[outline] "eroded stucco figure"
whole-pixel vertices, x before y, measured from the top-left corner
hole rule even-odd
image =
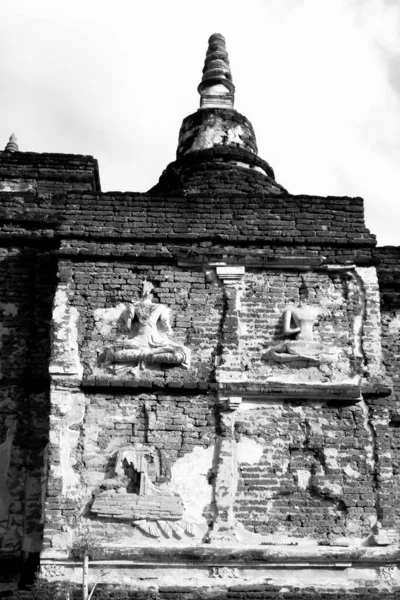
[[[90,511],[99,517],[114,520],[120,520],[131,521],[134,526],[152,537],[172,537],[179,538],[194,534],[194,524],[185,519],[185,511],[182,499],[178,494],[152,483],[149,472],[156,453],[154,448],[138,445],[134,448],[121,450],[117,453],[113,476],[104,481],[99,494],[97,494]],[[152,470],[154,476],[157,469],[153,465]]]
[[[184,346],[169,339],[173,334],[170,323],[170,310],[164,304],[152,304],[152,293],[153,285],[145,280],[140,301],[127,307],[122,316],[124,323],[125,335],[123,339],[107,349],[104,357],[107,364],[115,365],[116,370],[131,366],[160,363],[175,365],[179,365],[185,368],[190,368],[190,350]]]
[[[330,314],[326,309],[315,305],[309,305],[304,302],[300,302],[298,306],[290,305],[286,307],[283,317],[283,329],[284,335],[292,338],[277,345],[269,348],[262,358],[265,360],[271,360],[278,363],[290,363],[294,366],[310,366],[334,362],[338,359],[339,349],[323,343],[314,340],[313,331],[314,324],[319,316]]]

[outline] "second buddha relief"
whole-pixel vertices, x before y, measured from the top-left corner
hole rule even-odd
[[[246,360],[247,380],[259,381],[266,380],[331,382],[345,381],[362,374],[363,358],[361,348],[363,341],[363,329],[358,325],[364,321],[365,303],[362,287],[355,276],[347,272],[332,273],[323,271],[304,274],[292,272],[281,273],[270,271],[266,273],[246,273],[245,289],[241,302],[241,343],[242,353]]]
[[[316,366],[326,363],[333,363],[337,361],[341,349],[314,339],[314,326],[320,318],[330,319],[330,310],[324,306],[325,302],[320,305],[312,305],[307,303],[308,294],[307,289],[304,285],[300,290],[300,300],[298,304],[290,304],[283,310],[283,334],[286,340],[269,348],[262,358],[278,363],[301,367]]]

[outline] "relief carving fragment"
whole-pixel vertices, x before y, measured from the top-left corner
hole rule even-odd
[[[306,299],[303,292],[299,305],[289,305],[285,308],[283,316],[283,334],[290,339],[278,344],[270,347],[262,357],[263,359],[296,367],[300,367],[317,366],[321,364],[332,363],[337,362],[340,349],[314,340],[313,327],[319,317],[324,316],[329,316],[329,311],[322,306],[310,305],[305,302]]]
[[[178,366],[188,369],[190,365],[190,350],[183,345],[171,340],[173,333],[170,321],[170,309],[162,303],[155,304],[152,300],[152,293],[153,285],[145,280],[139,302],[131,304],[124,310],[122,317],[124,324],[124,333],[116,343],[106,349],[102,359],[103,364],[111,368],[116,373],[122,370],[127,370],[131,367],[138,367],[142,369],[149,365],[156,364]]]
[[[50,580],[52,579],[64,577],[65,573],[65,569],[64,565],[56,564],[42,564],[40,568],[40,578],[46,580]]]
[[[148,535],[158,538],[163,536],[180,538],[185,534],[194,535],[194,524],[184,519],[184,507],[181,497],[177,494],[156,486],[151,480],[149,473],[151,462],[154,474],[154,462],[155,454],[153,449],[139,444],[136,448],[120,450],[117,454],[113,477],[105,480],[101,487],[102,491],[97,495],[90,511],[100,517],[116,520],[132,521],[132,525]]]

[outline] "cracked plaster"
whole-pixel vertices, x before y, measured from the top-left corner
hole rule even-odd
[[[78,343],[78,325],[79,315],[78,310],[70,305],[68,298],[68,286],[60,284],[57,289],[54,299],[52,321],[52,350],[49,371],[52,376],[60,375],[65,376],[71,375],[81,377],[83,372],[82,366],[80,362]]]

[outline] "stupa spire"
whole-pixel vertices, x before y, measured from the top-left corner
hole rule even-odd
[[[13,133],[12,133],[7,144],[5,148],[5,151],[10,152],[14,152],[19,151],[19,148],[17,142],[17,138],[15,134]]]
[[[235,87],[232,81],[229,59],[225,44],[225,39],[223,35],[219,33],[215,33],[208,39],[208,45],[203,72],[202,80],[198,87],[198,91],[201,97],[200,104],[200,108],[217,107],[233,108]]]
[[[209,39],[202,80],[197,88],[201,98],[200,107],[193,113],[184,118],[179,133],[177,152],[177,160],[169,165],[161,177],[158,185],[152,188],[151,192],[196,193],[202,190],[218,194],[225,191],[242,193],[242,182],[246,181],[251,191],[263,189],[272,194],[279,194],[286,191],[275,181],[274,172],[267,162],[258,157],[256,138],[253,127],[248,119],[234,108],[234,88],[224,36],[216,32]]]

